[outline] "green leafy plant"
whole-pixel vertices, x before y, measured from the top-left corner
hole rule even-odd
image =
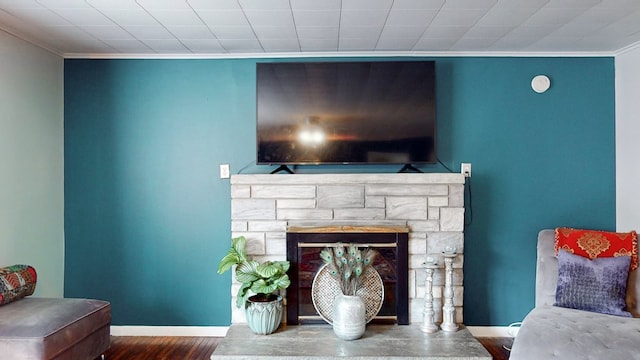
[[[340,285],[343,295],[356,295],[357,291],[362,285],[362,280],[368,270],[373,264],[378,252],[369,248],[360,249],[355,244],[351,243],[346,249],[342,243],[337,243],[335,247],[327,247],[321,251],[320,256],[323,261],[327,265],[330,272]]]
[[[248,258],[245,249],[246,239],[243,235],[232,239],[232,244],[227,254],[220,260],[217,271],[218,274],[222,274],[228,271],[235,265],[235,278],[241,285],[237,293],[236,306],[239,308],[245,304],[251,293],[256,294],[256,300],[261,301],[267,301],[276,290],[285,289],[290,285],[290,279],[286,273],[289,269],[290,265],[289,261],[266,261],[262,263],[252,260]]]

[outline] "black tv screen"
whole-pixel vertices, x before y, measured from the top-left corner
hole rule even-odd
[[[423,164],[436,162],[435,143],[436,116],[435,81],[435,61],[368,61],[364,62],[278,62],[257,64],[257,164]]]

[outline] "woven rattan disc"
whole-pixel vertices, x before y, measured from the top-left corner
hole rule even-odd
[[[340,286],[337,280],[333,277],[325,264],[317,272],[312,285],[312,301],[315,308],[321,318],[332,325],[333,305],[335,296],[341,292]],[[358,290],[356,294],[364,299],[366,307],[366,312],[365,317],[368,324],[378,313],[382,306],[384,298],[384,287],[383,282],[378,272],[373,267],[369,267],[364,277],[362,287]]]

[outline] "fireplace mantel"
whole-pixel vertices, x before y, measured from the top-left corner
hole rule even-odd
[[[292,233],[388,233],[392,232],[397,233],[409,233],[409,228],[404,226],[363,226],[341,225],[337,225],[335,226],[290,226],[287,228],[287,232]]]
[[[457,322],[462,323],[463,290],[464,228],[464,190],[465,178],[462,174],[442,173],[376,174],[244,174],[231,176],[231,197],[232,237],[244,235],[247,239],[247,253],[259,260],[286,260],[286,232],[295,229],[301,230],[321,227],[333,231],[355,228],[368,229],[396,227],[408,230],[408,278],[410,323],[422,322],[422,313],[425,276],[422,265],[427,254],[440,259],[444,246],[455,246],[459,255],[454,263],[453,286]],[[441,309],[443,275],[434,276],[434,308]],[[244,313],[233,306],[236,300],[232,299],[232,323],[245,323]],[[436,312],[436,318],[441,318],[441,314]],[[233,287],[237,288],[238,284],[234,282]]]

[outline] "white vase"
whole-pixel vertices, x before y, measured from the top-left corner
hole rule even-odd
[[[333,331],[338,337],[344,340],[352,340],[359,339],[365,333],[366,323],[366,306],[363,299],[359,296],[349,296],[338,293],[334,299],[333,312]]]

